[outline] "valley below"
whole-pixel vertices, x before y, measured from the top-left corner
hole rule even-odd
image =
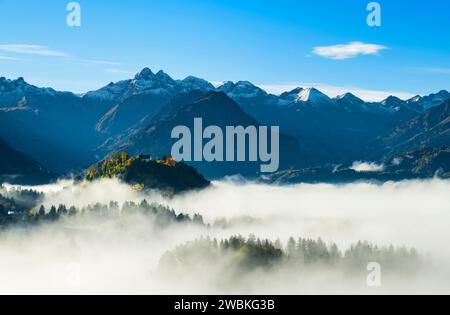
[[[302,311],[298,295],[450,295],[450,18],[450,1],[347,1],[211,1],[76,1],[0,0],[0,23],[3,31],[0,43],[0,295],[144,295],[151,313],[276,312]]]
[[[101,179],[90,182],[61,181],[54,184],[41,186],[3,186],[1,192],[4,199],[15,198],[16,202],[32,208],[14,219],[1,221],[0,236],[0,293],[35,293],[82,294],[88,293],[131,294],[329,294],[354,293],[358,294],[449,293],[450,272],[447,267],[450,260],[450,253],[444,245],[450,240],[449,195],[450,181],[438,179],[376,183],[270,185],[230,178],[224,181],[216,181],[208,188],[177,194],[169,198],[154,190],[139,191],[116,179]],[[378,263],[381,267],[381,286],[368,286],[369,263]]]

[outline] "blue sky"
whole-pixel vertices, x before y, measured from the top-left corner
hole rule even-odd
[[[301,85],[315,85],[329,94],[336,94],[347,89],[367,98],[384,96],[384,92],[406,97],[410,94],[426,94],[450,88],[450,18],[450,2],[446,0],[378,1],[382,9],[382,27],[371,28],[366,24],[368,0],[341,1],[337,0],[308,1],[304,0],[153,0],[80,0],[82,25],[78,28],[68,27],[66,5],[71,1],[59,0],[0,0],[0,75],[9,78],[23,77],[33,84],[80,92],[98,88],[110,82],[131,77],[145,66],[157,71],[162,69],[178,80],[191,74],[215,82],[230,80],[248,80],[275,92]],[[355,47],[358,52],[367,51],[366,55],[345,56],[339,59],[331,54],[337,48],[344,52]]]

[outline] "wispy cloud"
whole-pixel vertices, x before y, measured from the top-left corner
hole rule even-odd
[[[25,59],[17,58],[6,56],[4,56],[0,55],[0,60],[9,61],[25,61]]]
[[[54,50],[46,46],[40,45],[18,44],[7,44],[5,45],[0,45],[0,51],[19,54],[23,54],[40,56],[55,57],[70,57],[70,55],[66,53],[56,50]]]
[[[78,58],[69,54],[65,52],[53,49],[43,45],[19,44],[2,44],[0,47],[0,51],[15,54],[21,55],[22,54],[26,55],[30,55],[50,57],[65,58],[70,61],[95,65],[101,65],[118,67],[122,66],[122,63],[104,60],[84,59]],[[0,54],[0,60],[24,60],[19,58],[14,57],[2,56]]]
[[[371,102],[378,102],[383,100],[392,95],[400,98],[405,100],[414,97],[418,93],[413,93],[401,91],[389,91],[371,90],[358,87],[350,86],[336,86],[320,83],[315,83],[301,82],[299,83],[277,84],[258,84],[258,86],[270,93],[277,95],[282,94],[280,93],[291,91],[298,87],[309,88],[314,87],[320,90],[324,93],[331,97],[335,97],[349,92],[366,101]]]
[[[122,64],[118,62],[107,61],[99,60],[84,60],[87,62],[100,65],[118,66],[122,66]]]
[[[450,74],[450,68],[442,67],[420,67],[416,68],[413,68],[413,70],[423,72],[441,74]]]
[[[330,46],[319,46],[314,48],[313,51],[314,54],[322,57],[331,59],[336,60],[341,60],[345,59],[354,58],[361,55],[375,55],[388,47],[376,44],[369,44],[361,42],[352,42],[347,44],[342,44]]]
[[[131,72],[124,70],[113,68],[108,68],[104,70],[106,73],[111,74],[131,74]]]

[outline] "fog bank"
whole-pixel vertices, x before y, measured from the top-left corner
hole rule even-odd
[[[147,293],[151,294],[266,293],[323,293],[450,292],[448,265],[450,261],[450,250],[446,245],[450,239],[450,181],[436,180],[390,182],[382,185],[358,183],[344,185],[306,184],[287,186],[271,186],[254,183],[231,181],[214,182],[212,187],[202,191],[188,193],[165,200],[157,192],[145,193],[136,191],[116,180],[104,180],[92,183],[63,182],[51,187],[40,187],[45,193],[43,206],[60,205],[81,207],[97,203],[140,201],[156,202],[168,205],[178,213],[201,214],[208,226],[172,225],[164,229],[157,229],[147,218],[138,216],[102,222],[85,219],[64,220],[31,228],[10,228],[0,233],[0,293]],[[207,257],[198,261],[205,281],[198,281],[199,272],[189,269],[173,279],[158,275],[159,262],[164,253],[188,242],[203,237],[222,239],[238,234],[248,237],[251,233],[257,237],[286,242],[289,237],[321,238],[326,242],[335,242],[344,250],[361,239],[382,246],[390,245],[414,247],[426,257],[429,253],[433,257],[432,270],[425,270],[423,276],[403,281],[399,278],[376,290],[367,288],[364,278],[345,279],[342,274],[320,268],[314,272],[292,274],[292,270],[278,269],[267,272],[256,271],[242,277],[242,281],[224,286],[222,276],[231,271],[222,266],[210,266]]]

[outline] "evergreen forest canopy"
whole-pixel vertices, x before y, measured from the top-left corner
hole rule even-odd
[[[290,238],[285,247],[280,240],[275,241],[260,239],[252,235],[247,239],[241,236],[235,236],[219,241],[217,239],[203,238],[182,245],[171,251],[166,252],[160,262],[160,268],[167,272],[171,271],[198,270],[198,265],[204,257],[208,257],[206,266],[201,268],[214,268],[214,266],[221,266],[227,269],[236,271],[236,276],[243,272],[248,272],[257,270],[270,271],[283,267],[294,268],[290,270],[308,270],[308,268],[317,268],[324,267],[349,272],[366,273],[367,265],[372,262],[376,262],[380,264],[385,272],[391,272],[406,275],[416,272],[427,264],[424,258],[420,256],[416,250],[404,247],[394,248],[395,246],[379,247],[368,242],[357,242],[343,252],[335,243],[327,244],[320,238],[316,240],[300,238],[298,239]]]

